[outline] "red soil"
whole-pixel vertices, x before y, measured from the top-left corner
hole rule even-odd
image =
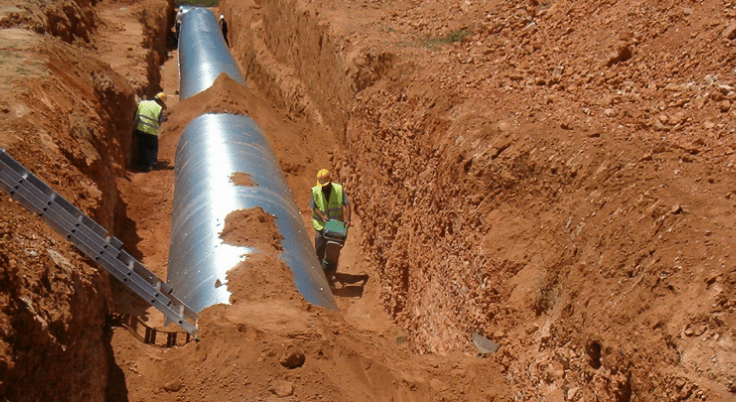
[[[310,233],[309,189],[319,168],[330,167],[345,187],[357,215],[341,262],[336,313],[311,306],[294,290],[290,270],[278,259],[278,238],[271,218],[260,211],[240,211],[229,217],[226,242],[259,243],[261,249],[228,273],[232,305],[211,307],[200,315],[201,341],[169,349],[141,344],[123,328],[108,329],[105,318],[112,312],[134,313],[154,326],[161,318],[15,202],[0,196],[0,394],[9,400],[138,401],[298,400],[303,401],[484,401],[488,400],[607,401],[729,401],[734,399],[736,253],[730,240],[734,237],[734,127],[736,15],[732,4],[713,1],[526,2],[273,0],[221,1],[220,10],[229,21],[233,54],[249,77],[248,90],[221,76],[210,90],[179,103],[176,51],[165,46],[172,1],[68,0],[46,3],[23,0],[0,5],[0,146],[124,241],[127,249],[159,276],[166,277],[176,143],[187,122],[205,112],[245,113],[259,123],[272,144]],[[127,171],[135,98],[149,97],[162,88],[170,94],[157,170],[146,174]],[[470,342],[475,331],[499,343],[498,352],[480,358]],[[252,185],[249,177],[232,177],[239,185]]]

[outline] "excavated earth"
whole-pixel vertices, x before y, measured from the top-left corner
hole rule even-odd
[[[345,187],[357,216],[342,257],[335,294],[340,312],[310,306],[294,288],[291,272],[278,257],[283,247],[272,217],[255,208],[229,215],[222,241],[258,249],[227,274],[232,304],[210,307],[200,315],[201,340],[168,348],[145,344],[109,318],[116,313],[132,314],[158,328],[157,313],[4,193],[0,203],[0,400],[17,401],[728,401],[736,400],[736,249],[730,240],[736,236],[736,153],[736,3],[728,1],[545,1],[221,0],[218,10],[229,21],[231,52],[248,78],[248,89],[221,75],[211,89],[178,103],[177,51],[171,37],[174,0],[0,0],[0,146],[120,239],[126,249],[160,277],[167,272],[176,142],[189,121],[205,112],[246,114],[256,120],[269,138],[306,224],[310,227],[309,194],[317,170],[328,166]],[[157,169],[147,174],[131,171],[131,134],[136,101],[162,90],[170,93]],[[471,338],[474,332],[499,344],[496,352],[480,355]],[[254,185],[246,174],[231,177],[237,185]]]

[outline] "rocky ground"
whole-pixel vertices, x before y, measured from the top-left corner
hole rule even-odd
[[[308,226],[308,190],[318,169],[331,166],[346,188],[358,217],[343,257],[343,285],[336,290],[340,314],[309,307],[291,285],[290,272],[275,258],[280,247],[273,235],[261,242],[269,251],[230,271],[234,304],[207,309],[201,316],[202,341],[168,349],[142,344],[123,328],[110,328],[108,318],[112,312],[134,312],[154,323],[154,314],[35,217],[4,195],[0,203],[0,393],[6,400],[215,401],[226,400],[483,401],[487,400],[606,401],[728,401],[734,399],[734,283],[734,197],[736,4],[723,1],[513,2],[446,1],[222,0],[219,9],[229,21],[232,51],[250,81],[246,91],[221,78],[211,90],[178,104],[176,50],[166,42],[173,4],[165,0],[65,0],[57,2],[0,1],[0,88],[0,146],[125,242],[127,249],[161,277],[166,269],[176,140],[188,121],[205,111],[245,113],[256,119],[269,137]],[[128,170],[134,102],[161,89],[171,94],[162,138],[159,169],[146,175]],[[480,358],[470,338],[474,332],[500,343],[499,351]],[[230,241],[256,238],[239,225]],[[258,218],[258,211],[246,211],[240,219]],[[257,219],[267,234],[272,221]]]

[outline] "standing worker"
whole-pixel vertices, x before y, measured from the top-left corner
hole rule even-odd
[[[331,173],[326,169],[321,169],[317,175],[318,185],[312,188],[312,196],[310,202],[310,206],[312,210],[313,225],[315,229],[315,244],[316,254],[330,283],[334,282],[334,275],[336,271],[336,267],[331,267],[326,264],[325,255],[327,241],[324,235],[325,222],[331,219],[335,219],[343,221],[346,228],[350,226],[351,210],[347,196],[341,185],[336,183],[332,183]]]
[[[157,160],[159,127],[164,120],[164,116],[163,112],[166,107],[165,103],[167,96],[163,91],[155,95],[154,100],[144,100],[139,102],[136,113],[135,122],[136,127],[134,132],[137,142],[137,166],[139,170],[147,172],[156,167]]]
[[[221,31],[227,46],[230,47],[228,37],[228,27],[224,15],[221,14],[219,18],[219,24]]]

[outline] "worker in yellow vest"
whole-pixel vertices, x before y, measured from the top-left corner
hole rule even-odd
[[[155,95],[154,100],[144,100],[138,103],[135,119],[135,127],[134,134],[137,141],[136,164],[138,169],[142,171],[147,172],[154,168],[157,162],[159,129],[164,120],[164,111],[166,104],[167,95],[162,91]]]
[[[331,219],[336,219],[342,221],[346,228],[350,226],[351,214],[351,210],[347,196],[342,186],[332,182],[331,173],[326,169],[321,169],[317,175],[318,185],[312,188],[312,196],[310,202],[310,206],[312,210],[313,225],[315,230],[315,247],[317,256],[327,276],[328,280],[334,279],[334,271],[331,271],[331,267],[326,266],[324,259],[327,243],[324,234],[325,222]]]
[[[219,23],[218,23],[222,33],[224,39],[227,46],[230,47],[228,37],[228,26],[226,21],[224,15],[220,15],[219,19]]]

